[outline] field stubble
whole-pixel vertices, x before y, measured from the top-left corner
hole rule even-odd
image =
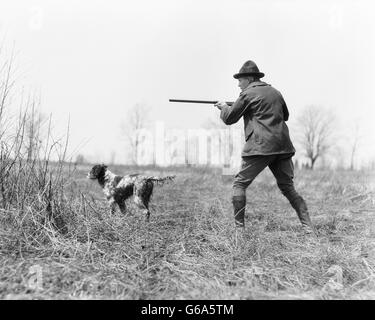
[[[305,235],[301,232],[296,214],[277,188],[275,181],[269,172],[263,172],[248,189],[246,227],[244,231],[235,230],[231,202],[231,177],[223,177],[218,170],[193,168],[137,169],[150,174],[177,174],[175,182],[156,187],[151,205],[151,219],[148,225],[132,203],[128,203],[130,214],[125,217],[118,211],[111,216],[98,183],[85,179],[89,166],[78,167],[65,186],[64,193],[54,207],[64,223],[63,231],[44,219],[45,211],[26,206],[22,209],[0,209],[1,228],[0,249],[0,298],[5,299],[275,299],[375,299],[375,273],[374,173],[342,171],[296,171],[296,189],[305,197],[318,233],[317,237]],[[31,270],[36,267],[40,271],[39,286],[33,286]],[[134,173],[134,168],[118,167],[112,170],[117,173]]]

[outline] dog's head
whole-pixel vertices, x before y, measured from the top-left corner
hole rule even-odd
[[[98,165],[95,165],[90,171],[87,176],[87,178],[92,179],[99,179],[103,177],[104,177],[107,167],[106,165],[102,164]]]

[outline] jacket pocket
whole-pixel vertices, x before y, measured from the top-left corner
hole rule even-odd
[[[259,135],[254,131],[254,139],[255,143],[259,144],[261,142],[260,139]]]

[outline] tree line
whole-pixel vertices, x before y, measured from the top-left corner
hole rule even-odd
[[[297,115],[294,122],[289,128],[294,138],[293,141],[300,153],[306,161],[297,161],[303,168],[314,169],[318,160],[324,160],[329,155],[334,153],[337,149],[340,136],[337,126],[337,118],[334,113],[321,106],[315,105],[306,105]],[[127,110],[127,114],[121,128],[124,136],[128,144],[130,156],[130,160],[132,164],[137,164],[137,157],[141,142],[141,130],[149,125],[149,108],[144,104],[137,104]],[[356,158],[361,145],[361,133],[359,124],[356,122],[353,128],[349,128],[350,132],[350,138],[345,141],[346,147],[349,153],[349,169],[354,170],[356,162]],[[208,120],[204,127],[215,130],[229,128],[219,121]],[[224,143],[232,143],[227,141]]]

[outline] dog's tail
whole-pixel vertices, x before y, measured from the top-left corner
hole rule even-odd
[[[169,176],[161,177],[155,176],[151,176],[147,178],[149,179],[147,180],[155,182],[158,184],[162,184],[168,181],[173,181],[175,177],[176,176]]]

